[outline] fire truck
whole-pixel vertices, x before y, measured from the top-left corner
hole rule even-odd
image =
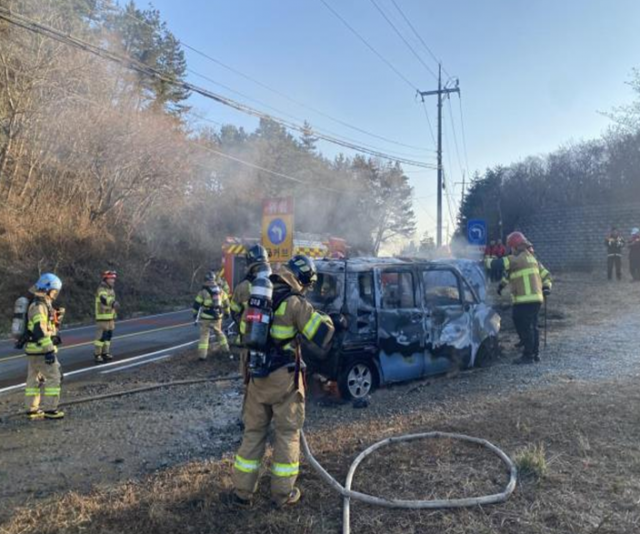
[[[246,271],[245,255],[249,247],[260,243],[260,238],[249,238],[227,237],[222,246],[222,268],[220,272],[232,290],[244,278]],[[314,235],[309,234],[297,233],[293,240],[294,246],[293,255],[304,254],[314,259],[325,258],[346,258],[348,248],[345,240],[337,237],[330,237],[325,240]]]

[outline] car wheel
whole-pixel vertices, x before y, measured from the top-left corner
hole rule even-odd
[[[374,390],[377,384],[377,373],[374,365],[371,361],[361,360],[357,360],[348,364],[341,373],[338,383],[341,395],[346,399],[357,399],[364,398]]]
[[[484,340],[478,350],[475,360],[474,367],[489,367],[498,359],[499,353],[499,345],[496,336],[491,336]]]

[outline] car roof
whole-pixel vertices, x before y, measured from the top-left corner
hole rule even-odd
[[[429,260],[418,258],[376,257],[358,257],[351,259],[330,259],[324,258],[315,262],[320,272],[329,272],[333,271],[340,272],[344,272],[345,268],[350,272],[367,271],[377,267],[398,266],[410,266],[414,265],[439,267],[444,263],[438,263]]]

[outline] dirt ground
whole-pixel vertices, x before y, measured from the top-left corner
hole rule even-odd
[[[541,365],[514,367],[509,361],[517,356],[507,297],[497,304],[503,316],[502,354],[491,367],[389,387],[374,393],[367,409],[354,409],[351,405],[308,402],[307,432],[314,455],[342,483],[351,462],[364,447],[391,435],[437,430],[459,432],[488,439],[506,451],[522,467],[516,491],[506,503],[479,508],[429,512],[388,510],[356,503],[352,504],[352,532],[409,533],[640,533],[640,313],[640,284],[616,283],[591,274],[558,275],[549,307],[549,338]],[[304,461],[299,482],[304,499],[294,508],[277,512],[269,507],[267,476],[263,480],[256,503],[251,510],[228,509],[218,499],[219,492],[230,488],[231,459],[241,435],[237,422],[242,397],[236,382],[177,387],[69,407],[65,421],[29,423],[17,418],[5,418],[0,425],[0,533],[158,533],[189,532],[216,533],[255,532],[308,534],[341,532],[341,500]],[[382,496],[412,499],[463,497],[501,491],[509,478],[498,458],[475,446],[441,440],[382,448],[362,464],[354,480],[354,489]],[[175,358],[121,373],[71,383],[64,389],[66,399],[138,387],[163,381],[235,373],[237,363],[219,359],[200,364],[191,352]],[[0,414],[20,410],[20,395],[0,400]]]

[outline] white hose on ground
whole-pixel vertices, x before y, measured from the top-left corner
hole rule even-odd
[[[338,482],[320,465],[311,452],[303,431],[301,435],[303,448],[308,461],[324,480],[343,497],[343,534],[350,534],[350,500],[354,499],[368,504],[391,508],[420,509],[435,509],[469,507],[492,504],[503,502],[512,494],[516,486],[517,478],[517,468],[511,459],[500,449],[486,440],[460,434],[435,431],[387,438],[369,447],[358,456],[350,466],[344,487]],[[460,440],[482,445],[498,456],[508,468],[510,473],[510,479],[503,492],[491,495],[470,498],[435,500],[409,500],[387,499],[374,496],[351,490],[351,485],[356,469],[365,458],[378,449],[390,444],[429,438],[443,438]]]

